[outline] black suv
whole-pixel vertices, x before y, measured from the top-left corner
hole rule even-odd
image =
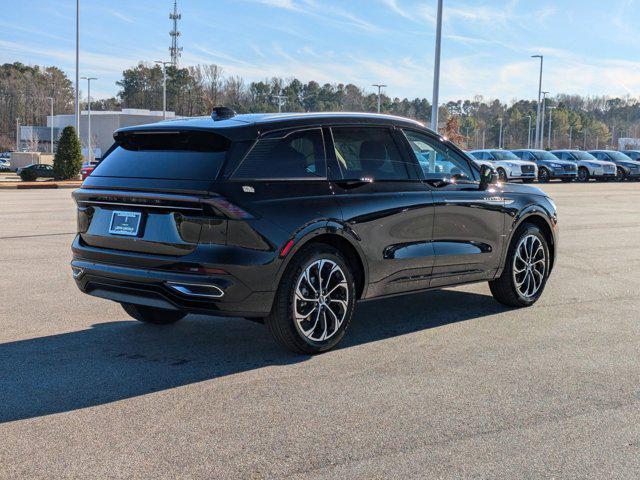
[[[557,215],[553,201],[536,187],[498,183],[491,167],[478,168],[462,150],[417,122],[390,116],[367,114],[237,114],[219,107],[210,118],[184,119],[121,129],[114,134],[115,143],[74,196],[78,206],[78,234],[73,243],[72,271],[79,288],[86,293],[119,302],[133,318],[150,323],[172,323],[191,313],[245,317],[263,322],[279,342],[295,352],[314,353],[328,350],[343,338],[357,301],[473,282],[488,281],[495,299],[514,308],[532,305],[541,295],[557,254]]]

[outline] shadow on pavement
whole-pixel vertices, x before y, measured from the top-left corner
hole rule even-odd
[[[265,326],[242,320],[191,316],[173,326],[153,326],[131,321],[123,321],[98,324],[86,330],[8,343],[0,344],[0,423],[84,408],[272,365],[284,365],[305,361],[308,357],[291,354],[274,344]],[[501,312],[503,308],[489,296],[452,290],[443,290],[364,303],[360,305],[341,346],[345,348]]]

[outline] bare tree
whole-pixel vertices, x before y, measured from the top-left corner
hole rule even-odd
[[[36,132],[32,132],[32,133],[31,137],[27,143],[27,147],[30,152],[37,152],[39,151],[39,147],[40,141],[38,134]]]
[[[221,99],[224,81],[223,78],[223,72],[222,68],[214,64],[204,65],[197,67],[200,71],[204,95],[207,108],[210,110],[221,103]]]

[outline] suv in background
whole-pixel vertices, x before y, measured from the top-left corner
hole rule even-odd
[[[523,160],[535,162],[538,166],[538,179],[542,184],[554,179],[559,179],[565,182],[571,182],[577,178],[577,164],[573,162],[561,160],[550,152],[543,150],[527,149],[511,150],[517,157]]]
[[[630,158],[635,161],[640,161],[640,150],[621,150],[621,154],[622,153],[626,155]]]
[[[578,181],[583,182],[588,182],[592,177],[597,181],[606,181],[616,179],[616,164],[608,161],[599,160],[588,152],[577,150],[555,150],[550,152],[562,160],[566,160],[574,162],[578,165]]]
[[[486,280],[496,300],[512,307],[527,307],[539,300],[556,259],[557,213],[553,201],[536,187],[500,183],[490,167],[478,168],[459,147],[415,121],[386,115],[337,113],[236,115],[228,109],[217,108],[211,118],[192,118],[119,129],[114,144],[74,196],[77,206],[78,233],[73,242],[72,273],[79,288],[85,293],[121,303],[125,311],[137,320],[158,324],[174,323],[190,313],[245,317],[264,322],[277,342],[296,352],[310,354],[334,348],[344,335],[358,301]]]
[[[616,178],[618,181],[631,180],[640,180],[640,162],[632,160],[630,157],[621,152],[613,150],[592,150],[588,152],[599,160],[607,161],[615,163],[617,168],[617,174]]]
[[[511,152],[507,150],[491,149],[485,149],[483,150],[474,150],[469,152],[476,159],[490,162],[496,170],[501,181],[521,180],[525,183],[532,183],[536,178],[538,169],[535,163],[528,161],[524,161],[520,159]]]

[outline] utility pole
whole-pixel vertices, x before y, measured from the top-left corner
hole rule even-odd
[[[378,89],[377,102],[377,113],[380,114],[381,112],[381,89],[387,87],[387,85],[381,84],[374,84],[371,86],[377,87]]]
[[[80,0],[76,0],[76,38],[75,81],[75,114],[76,134],[80,139],[80,112],[79,89],[79,51],[80,33],[79,35],[80,27]]]
[[[532,115],[528,115],[524,117],[527,118],[528,118],[528,130],[527,145],[527,149],[530,149],[531,147],[531,129],[532,119]]]
[[[551,149],[552,147],[551,141],[552,135],[552,113],[551,111],[557,107],[555,107],[550,106],[546,108],[549,110],[549,122],[548,141],[548,148]]]
[[[87,140],[89,156],[89,162],[92,162],[93,158],[92,142],[91,135],[91,81],[98,79],[94,77],[82,77],[83,80],[87,80],[88,88],[88,140]]]
[[[167,65],[172,65],[172,62],[160,61],[155,61],[155,63],[162,66],[163,74],[163,120],[166,120],[167,102],[167,80],[166,69]]]
[[[482,149],[485,149],[485,141],[486,137],[485,135],[486,131],[484,129],[482,132]]]
[[[537,111],[536,124],[535,144],[537,149],[541,143],[540,139],[541,119],[541,106],[542,84],[543,62],[543,55],[533,55],[532,58],[539,58],[540,60],[539,84],[538,93]]]
[[[283,101],[287,100],[288,97],[284,95],[275,95],[274,98],[277,99],[278,103],[278,113],[282,113],[282,109]]]
[[[539,143],[536,148],[543,149],[544,149],[544,125],[545,117],[546,101],[546,97],[549,92],[542,92],[543,98],[542,96],[541,115],[542,115],[540,119],[540,136]]]
[[[584,141],[583,150],[586,150],[587,142],[587,129],[585,128],[583,133]]]
[[[16,117],[16,152],[19,152],[20,148],[20,137],[19,133],[20,129],[20,118],[18,117]]]
[[[53,131],[54,115],[54,101],[53,97],[47,97],[51,104],[51,115],[50,136],[50,153],[53,154],[54,150],[54,135]]]
[[[501,116],[499,119],[499,136],[498,149],[501,149],[502,147],[503,135],[503,120]]]
[[[433,96],[432,103],[431,127],[434,132],[438,132],[438,113],[439,91],[440,69],[441,46],[442,26],[442,18],[443,0],[438,0],[437,15],[436,40],[434,64]]]

